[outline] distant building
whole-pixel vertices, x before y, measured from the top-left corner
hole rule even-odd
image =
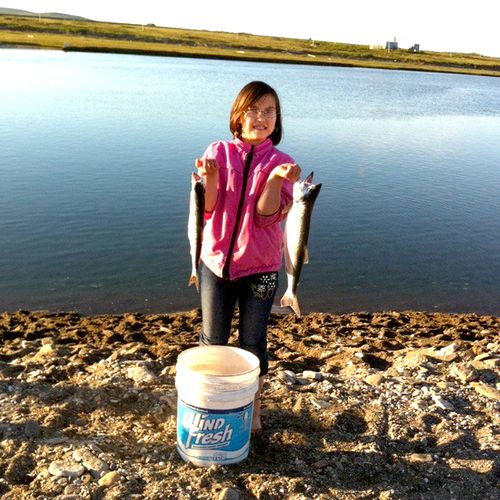
[[[390,51],[393,50],[397,50],[398,48],[398,43],[396,40],[396,38],[394,38],[394,41],[387,41],[386,44],[386,50]]]
[[[384,48],[383,45],[371,44],[370,47],[371,50],[383,49]]]
[[[409,48],[409,51],[412,52],[420,52],[420,45],[418,44],[414,44],[413,46]]]

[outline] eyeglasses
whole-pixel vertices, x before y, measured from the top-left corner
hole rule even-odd
[[[265,119],[271,119],[276,117],[277,113],[276,109],[272,109],[260,110],[252,108],[250,108],[244,112],[244,115],[249,118],[256,118],[260,116]]]

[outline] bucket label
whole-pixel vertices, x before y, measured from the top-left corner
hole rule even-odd
[[[250,435],[253,401],[246,406],[234,409],[219,410],[200,408],[187,404],[179,398],[178,402],[177,427],[178,444],[188,456],[190,451],[219,450],[233,455],[234,452],[239,452],[248,446]]]

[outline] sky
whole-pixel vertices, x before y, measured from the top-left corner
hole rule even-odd
[[[422,50],[474,53],[500,57],[500,30],[497,23],[500,18],[500,2],[496,0],[459,1],[455,0],[340,0],[254,0],[245,3],[241,0],[15,0],[0,0],[0,7],[16,8],[36,12],[57,12],[82,16],[98,21],[107,21],[140,24],[153,23],[158,26],[246,33],[350,43],[384,45],[386,41],[397,39],[400,48],[408,48],[417,42]]]

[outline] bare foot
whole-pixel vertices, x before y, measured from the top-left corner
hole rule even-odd
[[[260,433],[262,429],[261,417],[260,406],[260,394],[256,394],[254,402],[253,412],[252,417],[251,430],[252,436]]]
[[[261,394],[265,379],[265,376],[261,376],[259,379],[259,387],[255,395],[253,409],[251,428],[252,435],[258,434],[262,431],[261,414]]]

